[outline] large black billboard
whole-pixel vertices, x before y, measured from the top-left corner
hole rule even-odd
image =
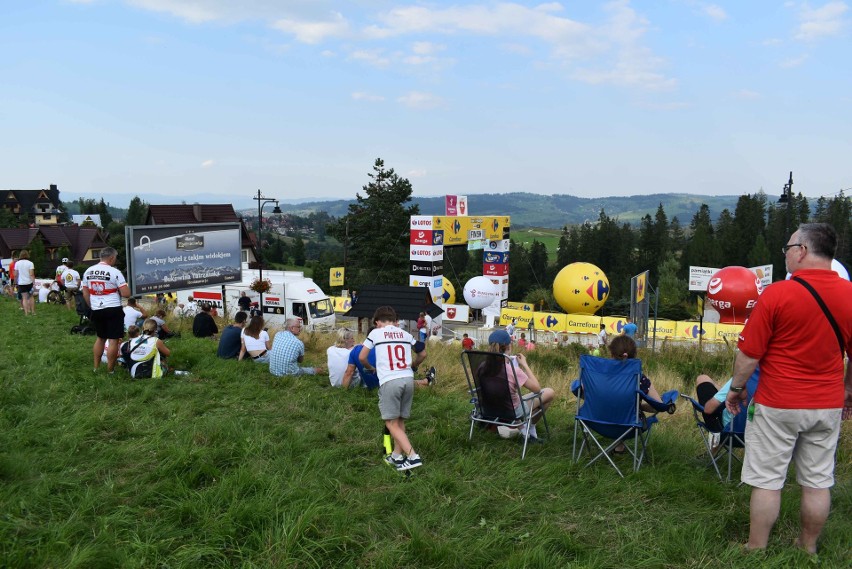
[[[126,227],[127,277],[132,295],[181,290],[196,287],[242,281],[241,264],[241,236],[239,223],[217,223],[212,224],[137,226]]]

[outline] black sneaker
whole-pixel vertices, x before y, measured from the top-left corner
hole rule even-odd
[[[434,366],[429,368],[428,372],[426,373],[425,378],[427,381],[429,386],[431,386],[435,383],[436,379],[436,370]]]
[[[396,467],[398,471],[406,471],[422,466],[422,461],[419,456],[416,458],[404,458],[401,464],[398,463]]]
[[[401,470],[401,466],[406,462],[406,458],[404,456],[397,460],[393,458],[391,454],[387,454],[384,459],[387,464],[396,469]]]

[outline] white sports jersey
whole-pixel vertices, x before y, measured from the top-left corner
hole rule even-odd
[[[374,329],[367,337],[363,343],[365,347],[375,351],[377,376],[381,385],[391,380],[406,377],[414,377],[411,367],[412,363],[412,347],[417,342],[409,333],[395,326],[389,325],[384,327]]]
[[[72,290],[78,290],[80,283],[80,276],[78,272],[72,268],[69,267],[62,273],[61,278],[63,283],[67,289]]]
[[[119,288],[128,285],[119,269],[102,262],[88,268],[83,275],[82,287],[90,292],[89,302],[92,309],[97,310],[104,308],[117,307],[122,306]]]

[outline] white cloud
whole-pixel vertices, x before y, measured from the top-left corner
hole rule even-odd
[[[365,92],[353,92],[351,95],[352,99],[356,100],[372,102],[381,102],[385,100],[385,97],[379,95],[375,95]]]
[[[797,67],[803,64],[808,58],[808,54],[803,54],[799,56],[782,61],[779,65],[783,68],[792,68]]]
[[[357,50],[350,53],[347,59],[363,62],[376,67],[383,68],[388,67],[392,60],[384,54],[383,50],[377,49],[375,50]]]
[[[806,3],[802,5],[799,15],[800,23],[795,34],[795,38],[804,41],[810,41],[840,34],[848,25],[848,20],[844,17],[848,9],[847,3],[839,1],[829,2],[818,8],[812,8]]]
[[[747,89],[741,89],[734,93],[734,97],[738,99],[745,100],[752,100],[761,99],[762,95],[758,92]]]
[[[349,24],[340,13],[333,13],[331,21],[314,21],[308,22],[289,19],[280,19],[274,22],[272,27],[280,31],[294,35],[298,41],[309,44],[317,44],[331,37],[337,37],[348,34]]]
[[[723,7],[713,4],[701,4],[701,11],[707,16],[715,21],[720,22],[725,20],[729,17]]]
[[[444,101],[438,96],[428,93],[412,91],[398,98],[397,101],[407,107],[415,109],[431,109],[443,105]]]
[[[446,49],[446,45],[436,44],[432,42],[420,41],[412,44],[412,52],[419,55],[424,56],[433,55]]]
[[[208,168],[212,167],[215,163],[215,161],[211,159],[207,159],[202,162],[201,165],[202,168]]]

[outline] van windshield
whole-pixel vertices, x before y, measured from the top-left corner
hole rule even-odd
[[[333,305],[329,298],[317,301],[308,304],[310,312],[311,318],[320,318],[330,316],[334,314]]]

